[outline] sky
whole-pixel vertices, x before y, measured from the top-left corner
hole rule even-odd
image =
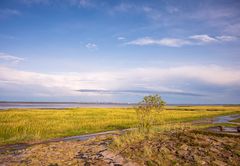
[[[0,0],[0,101],[26,101],[93,102],[139,102],[143,96],[153,94],[160,94],[165,101],[170,104],[240,104],[240,0],[127,0],[11,0]]]

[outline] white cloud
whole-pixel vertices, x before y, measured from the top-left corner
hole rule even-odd
[[[188,37],[191,39],[193,39],[203,43],[209,43],[218,41],[214,38],[204,34],[202,35],[195,35]]]
[[[225,35],[219,36],[211,37],[205,34],[201,34],[203,35],[196,35],[188,37],[197,41],[198,41],[203,44],[207,43],[220,42],[228,42],[232,41],[237,40],[237,37],[233,36],[229,36]]]
[[[150,37],[146,37],[140,38],[126,43],[124,44],[131,45],[137,45],[141,46],[148,45],[156,45],[172,47],[179,47],[187,45],[192,45],[207,44],[224,42],[228,42],[232,41],[237,40],[237,38],[233,36],[225,36],[227,35],[211,37],[210,36],[205,34],[200,34],[202,35],[195,35],[191,36],[186,39],[174,38],[168,38],[154,39]]]
[[[175,47],[180,47],[184,45],[189,45],[190,43],[189,41],[181,39],[171,38],[164,38],[160,40],[159,39],[159,44],[161,45]]]
[[[98,48],[96,44],[94,43],[88,43],[84,46],[87,48],[93,50]]]
[[[134,45],[141,45],[139,46],[148,45],[159,45],[173,47],[181,47],[181,46],[190,44],[190,42],[186,40],[174,38],[167,38],[159,39],[155,39],[148,37],[143,37],[145,38],[140,38],[129,42],[125,44]]]
[[[22,58],[14,56],[4,53],[0,53],[0,60],[7,62],[16,63],[16,64],[24,60],[24,58]]]
[[[156,41],[153,39],[149,37],[143,37],[145,38],[140,38],[129,42],[125,44],[135,45],[139,45],[142,46],[143,45],[147,45],[156,44]]]
[[[237,40],[237,38],[233,36],[217,36],[216,39],[219,39],[217,40],[225,42],[226,40],[226,42],[231,41]]]

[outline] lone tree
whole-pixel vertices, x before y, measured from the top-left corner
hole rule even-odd
[[[149,132],[149,131],[152,126],[154,122],[154,112],[158,112],[164,110],[164,106],[167,104],[162,100],[161,96],[157,95],[153,95],[145,96],[141,102],[136,106],[136,110],[139,126],[138,126],[140,130],[145,132],[145,131]]]

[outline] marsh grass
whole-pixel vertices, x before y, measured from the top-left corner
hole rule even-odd
[[[52,138],[63,137],[110,130],[133,128],[137,126],[137,119],[135,110],[130,108],[74,108],[72,109],[61,109],[57,110],[45,109],[13,109],[2,111],[0,111],[0,144],[4,144],[26,142],[44,140]],[[195,120],[201,118],[219,116],[219,115],[234,114],[240,113],[240,107],[204,106],[196,106],[192,107],[171,107],[171,110],[166,110],[155,114],[156,120],[155,125],[163,125],[174,126],[173,124]],[[213,111],[209,111],[209,109],[214,109]],[[192,110],[196,108],[196,112]]]

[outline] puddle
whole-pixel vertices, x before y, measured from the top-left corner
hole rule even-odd
[[[240,115],[228,115],[226,116],[220,116],[213,119],[212,123],[215,124],[219,124],[219,126],[210,127],[206,130],[219,133],[238,134],[240,134],[238,130],[239,130],[238,127],[233,127],[221,126],[221,123],[235,124],[239,124],[240,127],[240,123],[232,122],[230,121],[240,118]]]
[[[214,124],[219,123],[228,123],[233,120],[240,118],[240,115],[229,115],[225,116],[222,116],[214,118],[213,122]]]

